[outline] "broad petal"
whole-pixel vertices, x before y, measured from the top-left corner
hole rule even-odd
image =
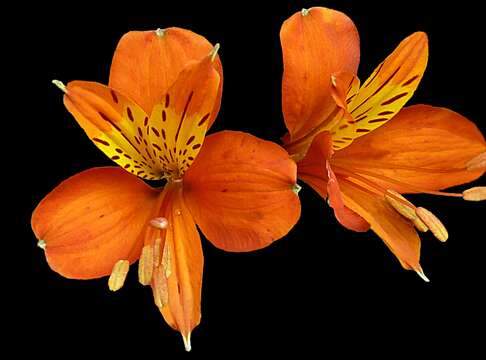
[[[264,247],[288,233],[300,216],[300,205],[298,197],[292,190],[296,182],[296,166],[284,149],[273,143],[261,140],[248,134],[237,132],[225,131],[208,136],[197,160],[184,176],[184,197],[198,225],[206,237],[216,246],[228,251],[250,251]]]
[[[359,63],[359,36],[354,24],[345,14],[326,8],[316,7],[304,12],[298,12],[285,21],[281,29],[280,36],[283,54],[284,70],[282,86],[282,106],[286,125],[291,135],[291,141],[303,136],[311,130],[321,125],[336,108],[330,92],[331,80],[331,75],[343,71],[355,74]]]
[[[45,250],[48,263],[53,270],[68,278],[83,279],[96,278],[110,274],[115,263],[122,259],[132,263],[138,259],[143,243],[143,228],[147,226],[149,217],[159,193],[135,177],[118,168],[95,168],[80,173],[64,181],[42,200],[33,213],[32,218],[32,228],[37,238],[46,242]]]
[[[67,92],[64,96],[64,103],[66,107],[96,146],[112,160],[127,171],[142,178],[151,180],[159,179],[164,175],[159,163],[153,156],[152,145],[148,143],[148,116],[139,106],[119,92],[99,83],[80,81],[74,81],[67,84]]]
[[[387,124],[367,135],[358,139],[350,146],[335,153],[332,162],[348,168],[360,169],[426,190],[437,190],[469,182],[484,174],[485,168],[469,172],[466,168],[467,162],[476,156],[486,151],[486,143],[481,133],[474,124],[462,116],[450,110],[424,105],[416,105],[404,109]],[[386,188],[390,188],[402,193],[415,192],[408,187],[404,187],[399,184],[381,179],[372,179]]]
[[[213,47],[205,38],[188,30],[177,28],[169,28],[164,30],[152,31],[130,31],[121,38],[114,55],[111,67],[109,86],[124,94],[140,105],[147,114],[151,113],[154,106],[162,101],[164,96],[188,63],[194,60],[198,61],[206,57]],[[215,61],[215,66],[221,77],[218,92],[218,96],[211,111],[212,115],[208,121],[210,127],[219,109],[222,90],[222,67],[218,57]]]
[[[346,147],[355,139],[365,135],[383,125],[389,120],[393,118],[411,97],[420,82],[426,67],[428,56],[428,42],[426,34],[422,32],[417,32],[403,40],[393,52],[375,70],[360,88],[358,92],[348,104],[348,111],[354,121],[353,125],[345,126],[339,125],[332,129],[333,139],[341,141],[340,143],[334,142],[334,149],[341,149]],[[342,82],[348,82],[344,78]]]
[[[324,199],[329,198],[329,204],[334,210],[336,218],[342,225],[351,230],[358,231],[367,231],[370,225],[359,215],[345,206],[341,194],[338,182],[330,166],[329,161],[333,153],[331,135],[327,132],[323,132],[315,137],[304,159],[298,162],[298,176],[311,187]]]
[[[154,269],[152,287],[157,305],[168,324],[182,333],[185,338],[189,338],[192,330],[199,324],[201,316],[201,298],[203,263],[203,256],[200,238],[193,218],[183,199],[182,184],[174,183],[166,186],[165,191],[166,210],[164,214],[168,221],[168,226],[166,230],[161,259],[161,264]]]
[[[339,179],[339,184],[342,192],[345,205],[360,215],[371,225],[371,229],[379,236],[399,260],[402,265],[405,269],[413,269],[417,271],[421,269],[419,262],[420,254],[420,239],[412,223],[400,215],[390,206],[386,202],[384,198],[378,195],[370,193],[354,185],[350,181]]]
[[[147,134],[150,138],[154,158],[161,163],[164,172],[172,173],[176,172],[178,177],[182,177],[183,174],[192,163],[200,151],[213,110],[218,97],[218,90],[220,82],[220,77],[214,66],[212,56],[209,52],[206,57],[199,61],[194,61],[188,64],[168,91],[162,102],[154,107],[147,129]]]

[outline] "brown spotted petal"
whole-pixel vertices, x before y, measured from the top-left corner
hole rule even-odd
[[[64,102],[66,107],[96,146],[112,160],[129,172],[142,178],[151,180],[163,178],[162,167],[154,156],[152,147],[148,140],[148,117],[139,106],[118,92],[106,86],[94,82],[74,81],[67,84]]]

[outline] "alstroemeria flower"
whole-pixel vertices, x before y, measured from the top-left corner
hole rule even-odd
[[[356,73],[360,58],[358,33],[352,21],[344,13],[324,8],[312,8],[295,14],[283,24],[281,31],[284,65],[282,92],[284,118],[289,133],[284,137],[285,147],[298,163],[298,177],[308,184],[324,198],[334,210],[336,218],[343,226],[356,231],[365,231],[370,228],[378,234],[406,269],[413,269],[427,281],[419,262],[420,252],[420,240],[416,230],[425,231],[430,230],[440,240],[445,241],[448,236],[446,229],[430,211],[416,207],[400,195],[407,193],[423,193],[461,197],[467,200],[482,200],[486,197],[484,186],[470,189],[461,194],[446,193],[438,190],[475,180],[484,173],[486,165],[486,142],[476,126],[461,115],[446,109],[423,105],[402,108],[417,87],[424,73],[428,56],[428,41],[425,33],[417,32],[406,38],[376,69],[361,87]]]
[[[109,275],[109,288],[114,291],[122,287],[130,265],[139,259],[138,272],[140,283],[151,286],[155,302],[167,323],[182,333],[186,349],[190,350],[190,333],[200,322],[200,306],[203,260],[200,238],[196,225],[214,245],[228,251],[250,251],[264,247],[286,234],[296,222],[300,213],[300,203],[295,193],[296,167],[285,150],[277,145],[240,132],[223,131],[204,138],[219,109],[222,87],[222,70],[216,49],[206,39],[187,30],[171,28],[164,30],[127,33],[121,40],[114,55],[108,87],[94,82],[73,81],[66,85],[55,82],[65,92],[64,101],[66,107],[96,146],[121,167],[96,168],[82,172],[66,180],[45,197],[33,213],[32,226],[51,268],[65,277],[76,279],[91,279]],[[164,188],[151,188],[142,180],[166,179]]]

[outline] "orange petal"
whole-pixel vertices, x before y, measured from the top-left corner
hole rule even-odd
[[[357,213],[345,206],[341,193],[338,181],[330,166],[330,164],[327,160],[326,165],[329,179],[327,183],[327,192],[329,196],[329,205],[333,208],[336,219],[345,227],[351,230],[359,232],[364,232],[369,230],[370,224]]]
[[[280,36],[283,53],[284,70],[282,86],[282,106],[286,125],[291,135],[292,141],[304,136],[309,131],[325,122],[336,106],[332,98],[330,90],[332,74],[344,71],[355,74],[359,63],[359,36],[354,24],[346,15],[340,12],[325,8],[316,7],[306,11],[296,13],[285,21],[281,29]]]
[[[203,59],[210,52],[213,47],[205,38],[188,30],[177,28],[169,28],[164,30],[152,31],[133,31],[126,34],[121,38],[114,55],[111,67],[109,85],[127,96],[141,106],[147,114],[151,113],[154,106],[162,101],[169,88],[175,81],[181,72],[190,61]],[[211,111],[212,116],[209,120],[210,127],[219,109],[222,90],[222,67],[218,57],[215,61],[215,66],[221,77],[218,92],[218,96]]]
[[[299,217],[300,213],[299,199],[292,190],[296,182],[296,166],[284,149],[273,143],[261,140],[248,134],[238,132],[224,131],[207,137],[205,144],[193,166],[188,170],[184,178],[184,198],[203,234],[216,246],[229,251],[250,251],[264,247],[288,233]]]
[[[474,180],[484,173],[484,169],[470,170],[465,169],[469,160],[486,151],[486,143],[481,133],[474,124],[462,116],[450,110],[424,105],[417,105],[403,109],[390,122],[369,134],[358,139],[350,146],[335,153],[332,162],[348,168],[361,169],[411,185],[421,189],[432,190],[437,190],[464,183]],[[414,191],[399,184],[376,178],[372,180],[386,188],[390,188],[402,193],[409,193]]]
[[[152,285],[154,296],[163,316],[169,325],[180,331],[185,338],[189,338],[191,331],[200,323],[201,311],[200,305],[201,297],[203,262],[203,254],[199,234],[192,216],[184,202],[181,183],[173,183],[166,186],[164,193],[167,206],[163,215],[168,221],[160,265],[154,269]]]
[[[161,162],[163,170],[170,173],[177,172],[176,177],[181,177],[196,157],[200,150],[208,127],[208,123],[217,100],[220,77],[214,66],[212,53],[208,53],[203,60],[190,62],[180,74],[165,96],[163,101],[155,106],[148,124],[147,133],[149,135],[154,157]]]
[[[360,216],[345,206],[343,202],[338,182],[329,164],[329,160],[333,153],[331,139],[329,132],[323,132],[315,137],[304,159],[298,162],[298,176],[310,186],[324,199],[329,198],[329,204],[334,210],[336,218],[342,225],[351,230],[358,231],[367,231],[370,225]]]
[[[341,149],[347,146],[355,139],[364,135],[385,124],[388,120],[392,119],[412,96],[422,77],[426,67],[428,56],[428,42],[426,34],[422,32],[417,32],[403,40],[395,50],[375,70],[359,89],[356,95],[352,97],[347,106],[348,111],[354,121],[351,125],[347,122],[339,123],[331,130],[334,142],[334,149]],[[340,83],[339,76],[344,74],[337,74],[335,82]],[[344,83],[348,83],[346,74],[346,79],[340,79]]]
[[[419,263],[420,253],[420,239],[412,223],[404,218],[389,205],[384,198],[378,195],[370,193],[358,187],[349,181],[339,178],[339,184],[342,192],[345,205],[360,215],[371,225],[371,229],[380,237],[399,260],[403,267],[407,269],[413,269],[417,271],[422,271]]]
[[[44,241],[47,260],[53,270],[68,278],[87,279],[109,275],[118,260],[128,260],[131,264],[138,259],[143,243],[142,229],[148,224],[150,213],[160,192],[149,188],[145,183],[117,168],[94,168],[78,174],[64,181],[42,200],[32,215],[32,227],[37,238]]]
[[[148,116],[139,106],[117,91],[98,83],[81,81],[68,82],[64,103],[66,107],[96,146],[112,160],[129,172],[142,178],[151,180],[163,178],[163,170],[160,164],[154,156],[152,146],[148,141]]]

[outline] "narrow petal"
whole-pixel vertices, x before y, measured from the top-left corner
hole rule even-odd
[[[364,232],[369,230],[370,224],[362,217],[357,213],[345,206],[342,196],[338,181],[330,166],[328,161],[326,165],[329,179],[327,185],[327,191],[329,198],[329,205],[333,208],[336,219],[345,227],[351,230],[359,232]]]
[[[341,149],[347,146],[355,139],[364,135],[385,124],[388,120],[392,119],[412,96],[422,77],[426,67],[428,56],[428,42],[426,34],[422,32],[417,32],[403,40],[395,50],[375,70],[360,88],[358,92],[348,104],[348,111],[354,120],[353,126],[342,127],[340,123],[332,129],[333,139],[341,141],[340,143],[334,142],[334,149]],[[346,79],[341,81],[347,83]],[[339,74],[337,80],[339,83]]]
[[[74,81],[67,84],[67,92],[64,96],[64,103],[66,107],[96,146],[112,160],[127,171],[142,178],[151,180],[159,179],[164,175],[161,167],[154,157],[152,146],[148,142],[148,116],[138,105],[117,91],[98,83],[81,81]]]
[[[163,171],[170,173],[177,173],[176,177],[181,177],[196,157],[200,150],[208,127],[208,123],[218,97],[218,90],[220,82],[220,77],[214,66],[211,53],[207,53],[205,58],[199,61],[194,61],[188,64],[168,91],[161,103],[156,105],[151,115],[147,129],[154,156],[162,165]]]
[[[164,30],[150,31],[135,31],[129,32],[122,37],[115,52],[111,66],[109,86],[127,96],[140,105],[147,114],[151,113],[154,106],[162,101],[164,96],[189,62],[194,60],[198,61],[206,57],[213,47],[205,38],[188,30],[177,28],[169,28]],[[219,109],[222,89],[222,81],[219,83],[218,96],[211,111],[212,115],[208,121],[210,127]],[[215,66],[222,80],[222,67],[218,57],[215,61]]]
[[[414,186],[421,189],[432,190],[437,190],[464,183],[474,180],[483,174],[486,169],[467,170],[467,163],[476,156],[486,151],[486,143],[481,133],[474,124],[462,116],[450,110],[424,105],[416,105],[404,109],[387,124],[367,135],[358,139],[350,146],[335,153],[332,162],[357,171],[364,169],[368,172]],[[391,188],[401,193],[414,192],[413,189],[376,177],[372,180],[387,188]]]
[[[360,215],[371,225],[371,229],[379,236],[399,260],[403,267],[407,269],[413,269],[417,271],[421,269],[419,262],[420,254],[420,239],[412,223],[403,217],[390,206],[383,197],[368,192],[354,185],[350,181],[340,179],[339,184],[343,195],[344,203],[351,209]]]
[[[300,216],[300,204],[298,198],[292,189],[296,182],[296,166],[284,149],[273,143],[261,140],[245,133],[224,131],[208,137],[196,161],[184,176],[184,197],[198,225],[206,237],[216,246],[228,251],[250,251],[264,247],[288,233]]]
[[[44,241],[47,260],[53,270],[68,278],[87,279],[109,275],[118,260],[128,260],[131,264],[138,259],[143,243],[143,228],[147,226],[151,212],[159,193],[149,187],[142,181],[118,168],[95,168],[78,174],[63,182],[41,201],[32,215],[32,227],[37,238]]]
[[[338,182],[330,166],[329,161],[333,153],[331,135],[327,132],[323,132],[315,137],[307,153],[305,158],[298,163],[298,176],[310,186],[324,199],[329,198],[329,204],[334,210],[336,218],[342,225],[351,230],[358,231],[367,231],[370,225],[359,215],[345,206],[341,194]]]
[[[162,252],[161,262],[154,270],[152,286],[157,305],[168,324],[182,333],[184,337],[188,338],[192,330],[199,324],[201,316],[201,297],[203,262],[203,254],[199,234],[192,216],[184,202],[181,183],[174,183],[166,186],[165,191],[166,210],[164,214],[168,221]]]
[[[282,86],[282,106],[286,125],[291,135],[291,140],[296,140],[323,123],[335,109],[336,105],[333,101],[330,90],[332,74],[344,71],[355,74],[359,63],[359,36],[354,24],[345,14],[326,8],[316,7],[303,12],[298,12],[285,21],[281,29],[280,36],[283,54],[284,70]]]

